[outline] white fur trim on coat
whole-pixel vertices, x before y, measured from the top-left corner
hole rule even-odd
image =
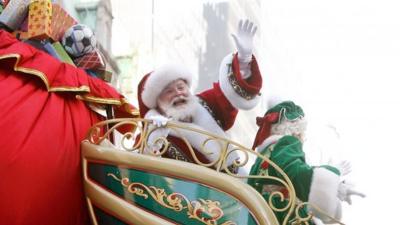
[[[178,79],[182,79],[186,81],[189,87],[193,89],[192,84],[198,81],[197,80],[196,77],[186,68],[182,65],[168,64],[157,69],[150,74],[145,83],[143,89],[141,97],[144,104],[149,108],[155,108],[157,103],[157,98],[166,86],[171,82]]]
[[[207,142],[206,147],[206,152],[202,151],[202,144],[210,137],[189,130],[179,129],[175,130],[171,128],[169,134],[176,137],[182,137],[186,138],[191,145],[205,155],[208,160],[213,161],[219,158],[220,154],[221,147],[221,143],[215,141],[211,141]],[[224,138],[229,138],[223,129],[219,126],[215,120],[205,108],[196,100],[196,109],[192,119],[193,119],[193,123],[188,123],[173,121],[173,122],[182,124],[188,127],[194,128],[206,131]],[[230,165],[235,159],[239,158],[237,151],[230,153],[227,160],[227,164]],[[157,111],[152,109],[146,113],[145,118],[155,115],[160,115]]]
[[[260,145],[255,148],[256,152],[260,153],[265,148],[273,143],[276,143],[279,139],[283,137],[283,135],[272,135],[270,136],[263,141]]]
[[[220,66],[219,75],[219,81],[221,89],[224,94],[231,104],[236,108],[240,109],[247,110],[251,109],[257,105],[261,98],[261,96],[257,95],[254,99],[248,100],[247,100],[236,93],[229,81],[228,78],[229,72],[231,69],[231,65],[233,60],[233,56],[234,55],[230,54],[223,59]]]
[[[330,216],[338,220],[342,219],[341,218],[341,202],[337,196],[340,180],[340,176],[327,169],[323,168],[315,168],[313,171],[313,175],[310,190],[308,202],[315,205]],[[319,218],[326,223],[332,221],[325,216],[321,214],[316,210],[315,211],[311,206],[310,210]]]

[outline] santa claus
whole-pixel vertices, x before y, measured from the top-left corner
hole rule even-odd
[[[155,126],[162,127],[169,121],[184,124],[189,127],[197,128],[227,138],[225,131],[231,128],[234,123],[239,109],[251,109],[259,102],[262,79],[255,57],[252,55],[253,39],[257,29],[251,21],[239,22],[237,35],[232,34],[238,52],[227,56],[221,61],[218,83],[214,83],[212,88],[194,96],[191,89],[197,78],[182,65],[165,65],[144,76],[139,84],[138,97],[141,117],[153,120]],[[158,128],[159,132],[154,132],[149,139],[153,139],[163,136],[170,142],[166,157],[191,162],[195,161],[183,140],[186,139],[194,149],[197,159],[204,163],[208,163],[216,160],[220,157],[221,145],[216,142],[207,142],[207,153],[202,146],[207,137],[197,133],[182,131],[178,135],[174,130]],[[238,157],[234,154],[229,154],[227,161],[229,165]]]
[[[356,195],[364,197],[364,194],[354,190],[353,187],[344,181],[343,177],[350,172],[350,164],[345,161],[336,166],[325,165],[311,166],[306,163],[302,144],[303,144],[307,122],[306,122],[302,108],[291,101],[283,101],[269,109],[264,116],[257,118],[257,125],[260,127],[257,133],[253,146],[256,151],[267,157],[285,172],[294,186],[296,197],[301,201],[310,203],[311,207],[308,209],[320,219],[314,218],[314,224],[330,223],[341,219],[342,213],[341,201],[345,201],[351,204],[351,196]],[[269,200],[272,192],[281,186],[281,192],[286,193],[281,185],[265,179],[249,179],[248,183],[255,188],[263,195],[266,200]],[[260,158],[256,160],[250,172],[250,175],[267,175],[284,179],[279,173],[265,161]],[[285,212],[276,212],[278,220],[282,222],[286,215]],[[285,206],[285,202],[276,199],[271,199],[279,205]],[[300,213],[304,218],[308,210],[303,208]]]

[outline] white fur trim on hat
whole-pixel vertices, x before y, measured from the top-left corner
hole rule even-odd
[[[173,81],[178,79],[182,79],[186,81],[190,89],[192,85],[196,80],[193,74],[186,68],[182,65],[172,64],[168,64],[163,66],[162,66],[151,73],[145,82],[141,97],[144,104],[149,108],[155,108],[157,104],[157,99],[159,95],[167,85]]]
[[[257,95],[254,99],[248,100],[245,99],[238,94],[236,92],[233,88],[228,79],[229,72],[231,68],[230,68],[233,60],[233,56],[234,55],[230,54],[223,59],[221,65],[220,64],[219,77],[219,81],[221,89],[223,93],[229,101],[234,107],[239,109],[248,110],[253,108],[257,105],[261,98]]]

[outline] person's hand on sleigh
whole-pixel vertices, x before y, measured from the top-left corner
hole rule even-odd
[[[159,128],[161,127],[165,127],[167,124],[171,119],[166,117],[162,115],[152,115],[154,116],[150,116],[148,119],[152,121],[152,125],[153,125]]]
[[[147,148],[145,148],[145,154],[154,155],[160,155],[160,151],[162,150],[163,146],[167,144],[167,142],[166,137],[169,135],[170,129],[165,127],[170,120],[170,119],[164,116],[160,115],[154,115],[147,118],[152,121],[151,125],[149,127],[149,131],[147,141]]]

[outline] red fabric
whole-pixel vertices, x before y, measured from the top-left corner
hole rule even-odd
[[[251,76],[247,79],[243,79],[240,70],[239,62],[238,58],[238,54],[235,54],[233,58],[232,67],[234,75],[238,82],[238,84],[248,92],[253,95],[259,94],[260,90],[262,86],[262,78],[261,73],[259,70],[258,64],[255,57],[253,55],[252,58],[250,67],[251,71]]]
[[[279,113],[277,112],[267,113],[264,117],[257,117],[257,118],[256,122],[259,127],[259,129],[257,133],[253,144],[252,149],[254,149],[261,144],[262,144],[263,141],[270,136],[271,128],[272,124],[276,123],[278,121],[279,117]]]
[[[0,217],[3,224],[63,224],[67,225],[78,224],[89,224],[83,190],[81,171],[80,148],[80,143],[84,138],[90,126],[99,121],[98,117],[86,108],[84,102],[76,100],[74,95],[58,93],[49,93],[44,89],[42,84],[37,78],[14,73],[0,68],[0,119],[0,130],[1,134],[0,147]]]
[[[139,105],[140,117],[143,118],[145,117],[146,113],[150,110],[143,102],[142,98],[142,94],[146,80],[147,80],[150,74],[150,72],[143,77],[138,86],[138,95],[137,97]]]
[[[197,95],[206,102],[215,114],[216,118],[217,119],[221,122],[222,127],[225,131],[231,128],[233,125],[235,121],[238,111],[235,107],[233,107],[229,101],[225,96],[222,91],[219,85],[219,83],[214,83],[213,85],[213,89],[209,89]]]
[[[265,170],[266,169],[270,166],[269,165],[268,161],[263,161],[262,165],[261,163],[261,168]]]
[[[101,118],[87,108],[84,101],[78,100],[75,95],[85,92],[87,96],[91,96],[104,100],[120,100],[122,96],[101,80],[89,77],[83,71],[61,62],[44,53],[14,39],[6,32],[0,31],[0,141],[0,224],[45,225],[73,225],[90,224],[83,192],[81,163],[80,156],[80,142],[84,139],[89,128]],[[83,86],[90,87],[85,91],[78,91]],[[24,70],[24,73],[13,70]]]
[[[7,6],[10,0],[3,0],[4,8]]]
[[[68,64],[62,63],[57,59],[52,57],[46,53],[38,50],[31,46],[15,39],[12,35],[0,29],[0,57],[5,57],[17,59],[10,54],[17,55],[20,57],[18,64],[18,67],[29,68],[29,70],[38,71],[43,74],[42,80],[48,91],[71,91],[78,92],[81,94],[85,94],[85,96],[101,98],[106,100],[119,101],[124,97],[115,90],[100,79],[88,76],[85,71]],[[7,65],[12,68],[16,61],[9,61]]]
[[[193,162],[195,162],[195,161],[189,149],[183,139],[173,136],[168,136],[168,138],[167,139],[182,151],[184,155],[188,158]],[[203,154],[197,149],[192,146],[192,147],[197,158],[200,162],[205,163],[210,163],[210,159],[209,161],[204,154]]]

